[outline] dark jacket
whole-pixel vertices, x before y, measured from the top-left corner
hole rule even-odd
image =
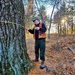
[[[43,32],[47,32],[45,31],[47,30],[45,25],[46,24],[42,23],[42,28],[38,29],[40,30],[35,30],[35,35],[36,39],[40,39],[38,38],[39,32],[39,31]],[[32,34],[34,34],[34,28],[31,30],[32,29],[27,30]],[[35,27],[39,27],[40,23],[36,25],[35,26]]]

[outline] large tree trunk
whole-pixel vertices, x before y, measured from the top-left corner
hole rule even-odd
[[[30,67],[30,61],[27,53],[25,40],[25,36],[24,23],[24,10],[22,0],[0,0],[0,75],[27,75],[29,71]]]

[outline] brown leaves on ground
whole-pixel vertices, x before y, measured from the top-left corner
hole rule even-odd
[[[48,39],[46,42],[46,51],[45,56],[46,58],[45,63],[46,67],[43,69],[41,69],[39,68],[40,64],[41,61],[40,61],[36,63],[32,62],[33,66],[30,71],[28,75],[75,75],[75,54],[69,49],[68,48],[69,45],[75,53],[75,36],[66,36],[56,37],[56,36],[52,37],[53,35],[51,37],[53,38]],[[27,51],[29,55],[31,61],[35,59],[34,48],[34,40],[32,35],[30,34],[28,34],[26,35],[27,39],[26,37],[27,47]]]

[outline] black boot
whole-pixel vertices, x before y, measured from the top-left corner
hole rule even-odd
[[[44,69],[45,68],[44,61],[42,61],[40,67],[40,69]]]

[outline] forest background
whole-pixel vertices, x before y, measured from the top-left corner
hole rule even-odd
[[[11,1],[5,0],[1,0],[0,3],[0,75],[37,75],[75,75],[75,0],[38,0],[9,0]],[[32,21],[34,17],[38,17],[39,18],[41,22],[45,23],[45,24],[47,28],[46,49],[46,53],[45,55],[46,59],[45,63],[46,67],[43,70],[39,69],[40,62],[38,63],[33,63],[32,61],[34,58],[34,42],[33,37],[29,32],[25,30],[25,27],[31,28],[32,30],[33,26],[34,26]]]

